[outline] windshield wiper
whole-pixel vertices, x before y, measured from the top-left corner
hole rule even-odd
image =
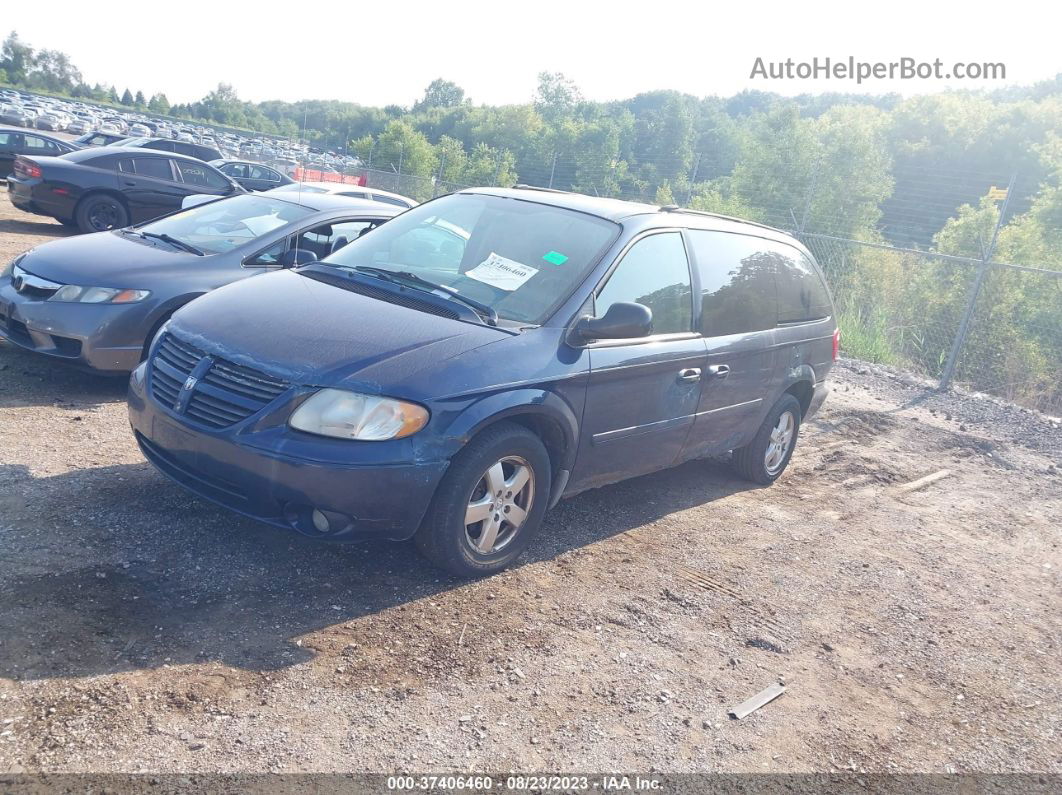
[[[158,239],[173,246],[198,256],[205,256],[205,252],[198,248],[190,244],[173,237],[165,233],[158,233],[146,232],[140,231],[140,236],[146,238],[153,238]]]
[[[406,271],[394,271],[384,268],[360,265],[351,267],[355,271],[368,274],[398,284],[409,283],[427,291],[442,291],[447,297],[460,302],[471,308],[487,321],[489,325],[496,326],[499,318],[494,308],[486,304],[459,294],[451,288],[427,280],[414,273]]]

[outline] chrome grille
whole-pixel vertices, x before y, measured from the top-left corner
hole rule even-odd
[[[289,384],[257,370],[210,355],[167,332],[157,346],[150,362],[150,379],[152,395],[157,401],[199,423],[212,428],[228,427],[258,412],[288,389]],[[191,378],[192,387],[184,388]]]

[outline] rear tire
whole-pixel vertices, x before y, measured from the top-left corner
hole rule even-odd
[[[493,574],[503,569],[524,552],[539,529],[550,498],[551,468],[549,456],[542,442],[534,433],[516,423],[502,422],[488,428],[479,434],[454,457],[436,492],[427,516],[414,537],[421,553],[434,564],[460,577],[478,577]]]
[[[75,212],[75,218],[77,226],[82,233],[90,233],[118,229],[128,225],[129,221],[129,214],[122,202],[114,196],[98,193],[89,195],[81,200]]]
[[[744,478],[761,485],[770,485],[781,476],[788,464],[795,449],[802,416],[801,404],[793,395],[786,393],[776,403],[767,415],[752,441],[743,447],[733,450],[732,465],[735,471]]]

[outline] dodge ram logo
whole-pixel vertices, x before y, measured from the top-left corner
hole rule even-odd
[[[193,390],[197,383],[198,383],[198,379],[190,375],[185,381],[183,385],[183,389],[188,391]]]

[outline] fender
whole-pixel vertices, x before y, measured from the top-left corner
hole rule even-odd
[[[536,414],[553,420],[564,435],[563,445],[559,452],[557,469],[570,471],[576,455],[579,423],[570,405],[555,392],[539,388],[526,388],[492,394],[471,404],[455,417],[443,432],[448,442],[448,454],[452,456],[480,430],[489,424],[510,416]]]

